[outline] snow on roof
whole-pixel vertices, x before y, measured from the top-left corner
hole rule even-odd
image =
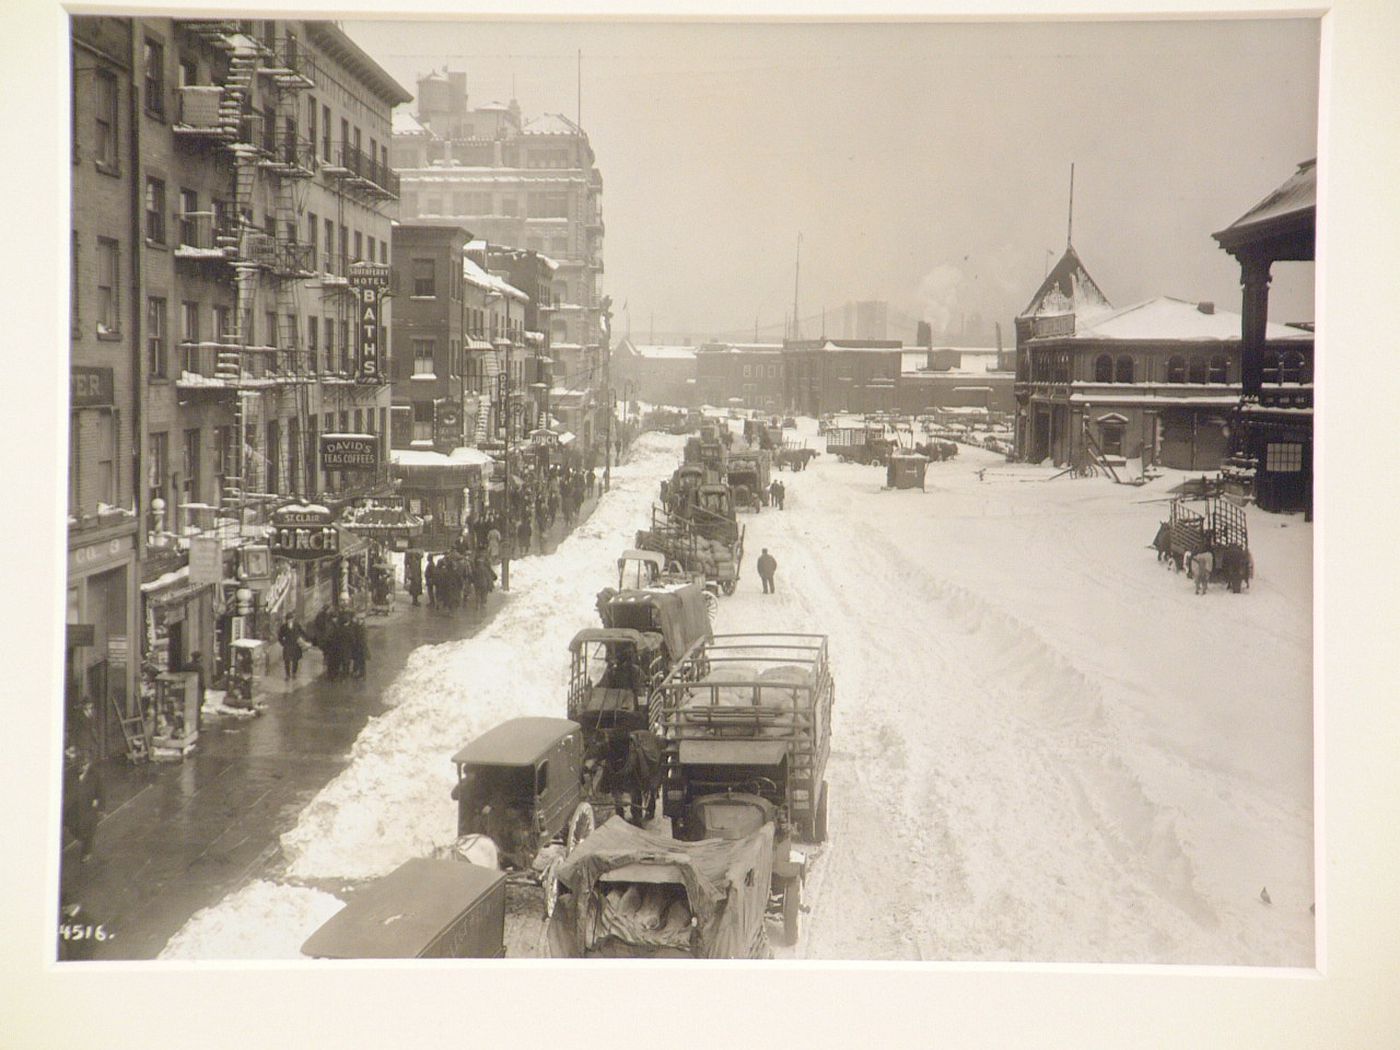
[[[1197,303],[1166,296],[1160,296],[1078,322],[1073,338],[1086,339],[1201,341],[1240,340],[1242,319],[1238,313],[1211,308],[1211,313],[1203,312]],[[1312,333],[1271,322],[1266,327],[1266,339],[1311,341]]]
[[[696,347],[685,345],[636,344],[631,344],[638,355],[643,357],[655,359],[694,359],[696,354]]]
[[[1225,232],[1237,233],[1279,218],[1314,210],[1316,206],[1316,158],[1301,163],[1297,170],[1288,180],[1251,208],[1227,227]]]
[[[1045,278],[1020,316],[1049,315],[1071,313],[1081,317],[1087,317],[1111,309],[1111,304],[1084,267],[1073,247],[1069,245],[1060,259]]]
[[[394,465],[405,466],[487,466],[495,463],[491,456],[475,447],[457,447],[449,455],[424,449],[391,449],[391,461]]]
[[[466,282],[474,286],[499,293],[522,302],[528,301],[528,295],[511,285],[506,281],[486,271],[471,259],[463,257],[463,275]],[[484,249],[484,242],[471,242],[471,244],[480,245]]]
[[[393,135],[426,135],[430,133],[416,117],[406,111],[397,108],[392,112],[391,123],[391,130]]]
[[[978,374],[998,371],[999,351],[995,348],[978,347],[974,348],[944,347],[933,347],[932,352],[945,354],[950,351],[959,354],[959,364],[951,368],[929,369],[927,365],[929,348],[902,351],[901,372],[905,375],[945,375]]]
[[[527,134],[577,135],[582,133],[578,125],[564,115],[557,113],[545,113],[526,122],[523,130]]]
[[[580,183],[585,181],[584,175],[568,174],[570,169],[538,169],[494,167],[479,165],[435,164],[428,168],[412,168],[396,169],[400,174],[406,186],[424,183],[447,183],[471,182],[517,184],[522,181],[537,181],[561,183]]]

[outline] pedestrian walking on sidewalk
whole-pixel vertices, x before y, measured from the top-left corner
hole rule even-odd
[[[350,673],[356,678],[364,678],[366,674],[366,664],[369,657],[366,626],[362,618],[356,616],[349,626],[349,651]]]
[[[522,515],[517,528],[517,543],[521,556],[530,553],[531,531],[530,513],[528,509]]]
[[[80,858],[84,863],[91,858],[105,794],[103,785],[89,753],[70,748],[69,754],[70,762],[65,772],[63,807],[63,824],[80,842]]]
[[[410,595],[414,606],[419,606],[419,598],[423,589],[422,562],[422,554],[418,551],[408,551],[405,555],[405,588]]]
[[[489,561],[494,565],[499,563],[501,559],[501,533],[493,522],[486,535],[487,553]]]
[[[763,585],[763,594],[775,593],[774,576],[777,566],[777,562],[769,552],[767,548],[763,548],[761,555],[757,560],[756,567]]]
[[[424,575],[428,605],[431,609],[437,606],[437,588],[439,573],[439,568],[432,555],[428,555]]]
[[[278,632],[277,639],[281,647],[284,666],[284,681],[296,677],[303,650],[301,642],[306,635],[300,625],[296,622],[292,613],[288,611]]]

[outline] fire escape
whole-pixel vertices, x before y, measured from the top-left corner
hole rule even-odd
[[[183,27],[227,56],[227,71],[221,84],[182,88],[180,120],[173,129],[179,139],[217,148],[232,164],[233,198],[211,211],[208,223],[190,223],[193,239],[208,241],[185,254],[231,268],[235,295],[231,326],[215,334],[217,349],[211,374],[196,376],[193,386],[232,393],[236,454],[225,463],[220,511],[242,522],[248,505],[269,501],[266,451],[260,451],[264,393],[288,384],[295,386],[302,441],[306,440],[314,362],[306,361],[300,335],[301,323],[296,284],[316,274],[312,248],[299,242],[297,188],[316,173],[312,143],[298,136],[296,117],[299,93],[314,86],[309,59],[299,53],[295,38],[287,34],[280,42],[257,39],[233,21],[184,21]],[[265,288],[268,297],[261,304],[276,318],[269,345],[255,342],[255,312]],[[260,184],[269,188],[272,202],[263,228],[254,223],[254,199]],[[280,444],[278,475],[288,479],[295,452],[290,441]],[[269,103],[261,113],[254,108],[255,95]]]

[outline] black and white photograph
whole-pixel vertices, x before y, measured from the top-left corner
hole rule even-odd
[[[1323,528],[1337,529],[1336,480],[1370,490],[1373,467],[1325,474],[1327,382],[1365,359],[1331,332],[1323,285],[1334,162],[1327,140],[1334,18],[1311,9],[1013,18],[646,16],[138,7],[61,9],[65,299],[38,299],[65,389],[53,420],[54,615],[37,716],[46,727],[45,901],[49,975],[334,974],[346,963],[498,976],[528,963],[553,990],[577,974],[677,990],[698,959],[764,989],[770,975],[898,963],[900,979],[954,972],[1201,974],[1304,984],[1328,970],[1322,657]]]

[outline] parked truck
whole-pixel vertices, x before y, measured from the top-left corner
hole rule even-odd
[[[729,514],[711,510],[703,503],[694,503],[689,514],[669,513],[663,508],[654,506],[651,527],[637,532],[634,546],[638,549],[658,552],[683,572],[700,575],[727,595],[733,593],[739,579],[744,545],[744,528],[733,519],[732,503],[726,499]],[[711,496],[704,492],[710,486],[702,486],[701,496]],[[723,485],[724,493],[728,494],[728,487]]]
[[[771,479],[772,454],[764,449],[752,449],[733,453],[728,458],[726,479],[732,493],[734,505],[741,509],[756,509],[769,504],[769,487]]]
[[[813,844],[826,841],[828,793],[824,775],[830,748],[830,725],[835,686],[829,669],[827,637],[813,634],[760,633],[719,635],[697,641],[652,692],[650,711],[651,729],[663,738],[663,813],[673,819],[673,833],[682,840],[699,832],[691,825],[693,804],[702,797],[727,792],[744,792],[762,796],[777,807],[779,832]]]

